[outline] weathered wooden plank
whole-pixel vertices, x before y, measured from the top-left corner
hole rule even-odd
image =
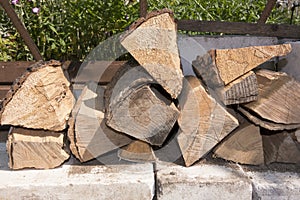
[[[119,149],[118,153],[118,157],[124,160],[135,162],[154,162],[155,160],[155,156],[151,146],[147,143],[139,140],[136,140],[128,145]]]
[[[6,95],[9,90],[10,90],[11,86],[9,85],[0,85],[0,101],[5,98]]]
[[[238,126],[238,121],[230,114],[213,98],[209,95],[196,77],[186,77],[186,80],[184,80],[183,89],[178,99],[181,112],[178,121],[181,132],[177,138],[186,166],[190,166],[205,155],[226,136]]]
[[[233,22],[211,21],[187,20],[177,20],[177,24],[178,30],[188,31],[203,32],[229,33],[230,34],[243,34],[259,36],[277,37],[286,38],[300,38],[300,27],[296,25],[272,24],[261,24],[241,22]]]
[[[70,83],[66,78],[61,67],[61,63],[53,60],[46,62],[39,62],[32,66],[29,71],[22,75],[7,94],[6,98],[3,102],[3,107],[0,111],[0,125],[9,125],[20,126],[28,128],[51,130],[56,131],[60,131],[66,128],[69,115],[75,102],[73,95],[69,87]]]
[[[169,10],[165,9],[163,10],[149,13],[146,18],[141,18],[129,28],[128,32],[125,33],[121,39],[121,43],[128,51],[146,70],[175,100],[179,94],[182,87],[182,80],[183,76],[180,65],[180,60],[177,42],[177,33],[176,24],[173,17],[173,13]]]
[[[30,61],[17,61],[13,62],[0,62],[0,82],[3,83],[12,83],[25,72],[29,66],[35,63],[36,62]]]
[[[8,138],[7,145],[7,149],[9,156],[9,167],[13,169],[33,168],[40,169],[48,169],[57,167],[69,158],[69,154],[67,153],[65,141],[64,134],[63,132],[55,132],[39,130],[35,130],[20,128],[11,128]]]
[[[260,134],[260,128],[247,122],[244,122],[233,132],[216,148],[214,152],[215,156],[221,158],[235,162],[243,164],[260,165],[264,164],[264,160],[263,147],[262,138]]]
[[[112,79],[115,74],[126,62],[126,61],[92,61],[88,62],[80,63],[80,62],[72,64],[71,65],[68,70],[68,72],[71,78],[71,81],[76,84],[84,84],[89,82],[90,81],[97,82],[104,85],[109,83]]]
[[[268,120],[272,122],[284,124],[300,124],[300,92],[300,83],[293,79],[293,78],[282,72],[276,72],[268,70],[260,70],[256,72],[258,80],[259,86],[259,93],[258,100],[256,101],[245,104],[242,106],[256,113],[264,119]]]
[[[104,98],[103,100],[104,93],[104,89],[102,86],[98,86],[95,82],[91,82],[86,86],[85,86],[72,111],[71,119],[68,122],[69,126],[68,133],[68,137],[70,141],[70,148],[72,152],[81,162],[85,162],[92,159],[125,145],[129,144],[132,140],[124,134],[117,132],[107,127],[105,123],[104,114]]]

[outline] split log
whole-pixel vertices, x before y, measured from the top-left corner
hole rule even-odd
[[[269,60],[274,57],[283,56],[291,52],[291,44],[282,44],[284,45],[260,46],[255,46],[233,49],[222,49],[210,50],[203,58],[198,56],[196,60],[193,64],[199,74],[203,78],[207,85],[212,85],[210,86],[219,85],[226,85],[241,76],[255,68],[259,65]]]
[[[258,92],[258,85],[256,76],[254,72],[250,71],[239,78],[230,83],[223,88],[217,89],[218,91],[219,96],[221,100],[225,105],[238,104],[250,102],[257,100]]]
[[[150,144],[159,146],[162,145],[166,138],[170,132],[178,117],[179,112],[173,103],[169,101],[163,96],[158,93],[154,88],[150,88],[150,86],[146,85],[133,91],[120,102],[110,109],[107,120],[107,125],[116,130],[127,134],[140,140],[150,143]]]
[[[178,99],[181,112],[178,122],[181,132],[177,138],[186,166],[190,166],[205,155],[226,136],[238,126],[238,121],[230,114],[214,99],[209,95],[196,77],[187,77],[184,81],[182,93],[180,95]]]
[[[266,129],[275,131],[282,130],[290,130],[295,129],[299,127],[300,127],[300,124],[288,124],[276,123],[263,119],[259,116],[258,116],[254,113],[253,112],[249,112],[248,110],[241,107],[238,107],[238,111],[245,116],[252,122],[257,125]]]
[[[293,78],[282,72],[277,72],[266,70],[260,70],[256,72],[258,80],[259,88],[259,92],[258,101],[252,102],[242,105],[243,107],[248,109],[257,114],[262,118],[269,121],[282,124],[300,124],[300,105],[300,83],[293,79]]]
[[[7,145],[7,149],[9,156],[9,167],[13,169],[33,168],[40,169],[49,169],[54,168],[59,166],[63,163],[69,158],[69,154],[66,150],[64,134],[63,132],[56,132],[40,130],[35,130],[20,128],[11,128],[8,138]]]
[[[105,122],[104,113],[104,104],[103,100],[104,88],[100,86],[93,82],[92,82],[87,86],[85,86],[73,110],[69,123],[68,135],[70,142],[70,148],[73,154],[82,162],[88,161],[113,150],[130,143],[131,139],[125,135],[115,131],[106,126]]]
[[[141,141],[137,140],[122,148],[118,151],[118,155],[121,159],[134,162],[154,162],[155,160],[155,156],[153,152],[152,148],[148,143]]]
[[[121,38],[121,43],[128,51],[147,71],[173,98],[177,98],[181,90],[183,76],[180,65],[179,51],[177,45],[177,31],[176,24],[173,17],[173,13],[169,10],[165,9],[160,11],[149,13],[146,18],[141,18],[130,27],[128,32]]]
[[[300,150],[297,146],[296,142],[292,139],[292,137],[291,133],[286,132],[286,131],[274,133],[268,131],[267,134],[269,135],[263,135],[263,143],[264,149],[265,163],[268,164],[275,162],[288,163],[293,163],[300,164]]]
[[[137,88],[138,88],[144,85],[157,84],[157,82],[146,72],[144,68],[140,66],[136,63],[130,61],[126,63],[116,72],[111,82],[107,85],[104,96],[105,102],[105,116],[106,118],[110,118],[111,109],[121,102],[131,93]]]
[[[3,102],[3,107],[0,111],[0,119],[1,125],[9,125],[20,126],[28,128],[49,130],[54,131],[63,131],[66,127],[68,118],[75,101],[71,91],[69,88],[70,84],[63,72],[60,62],[54,60],[46,62],[39,62],[35,64],[14,83]]]
[[[263,165],[264,161],[263,146],[262,137],[260,134],[260,127],[253,125],[248,122],[242,124],[233,132],[226,138],[222,142],[215,150],[214,153],[215,156],[223,159],[232,161],[237,163],[253,165]]]

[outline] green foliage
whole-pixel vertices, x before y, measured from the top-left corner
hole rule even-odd
[[[18,4],[13,6],[20,18],[27,28],[34,41],[35,41],[43,57],[47,60],[51,59],[68,60],[82,60],[101,42],[114,35],[123,32],[125,28],[138,18],[139,6],[137,0],[125,6],[125,0],[104,0],[106,1],[81,0],[19,0]],[[149,10],[155,10],[167,7],[173,10],[176,18],[181,19],[213,20],[226,21],[233,21],[256,22],[265,6],[267,0],[167,0],[163,1],[159,0],[148,0],[149,6]],[[0,61],[23,60],[33,60],[32,56],[6,15],[4,11],[0,8]],[[289,23],[291,13],[286,10],[273,9],[272,13],[268,20],[268,23]],[[297,14],[293,20],[295,24],[299,24],[300,18]],[[37,14],[32,11],[33,7],[41,8]]]

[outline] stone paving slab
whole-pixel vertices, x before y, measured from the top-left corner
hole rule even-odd
[[[8,169],[7,164],[8,159],[5,150],[5,144],[0,143],[0,199],[12,199],[16,200],[21,199],[60,199],[64,200],[69,199],[122,199],[134,199],[138,200],[143,199],[152,199],[154,195],[154,181],[153,164],[112,165],[108,166],[94,165],[71,165],[72,161],[57,169],[45,170],[21,170],[13,171]]]
[[[266,171],[268,172],[246,172],[252,182],[253,188],[253,199],[270,200],[276,199],[277,200],[300,200],[300,174],[296,173],[287,172],[281,173],[283,172]]]
[[[159,200],[186,199],[186,200],[197,199],[213,200],[232,199],[247,200],[252,199],[252,188],[250,180],[245,177],[241,172],[227,167],[215,165],[198,165],[187,168],[186,167],[170,165],[169,164],[159,163],[157,166],[157,180],[158,192],[157,196]]]

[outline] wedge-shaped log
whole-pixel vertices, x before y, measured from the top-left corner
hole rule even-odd
[[[11,128],[8,138],[7,145],[7,149],[9,156],[9,167],[12,169],[35,168],[38,169],[49,169],[54,168],[59,166],[66,161],[69,157],[69,155],[65,149],[66,149],[64,133],[62,132],[56,132],[40,130],[36,130],[20,128]]]
[[[196,77],[187,77],[184,81],[183,89],[178,99],[181,112],[178,121],[181,131],[177,139],[182,152],[183,157],[185,161],[186,166],[190,166],[205,155],[226,136],[238,126],[238,121],[230,114],[213,98],[209,95]]]
[[[92,82],[85,86],[80,95],[72,112],[72,115],[69,121],[68,135],[70,142],[70,148],[73,154],[82,162],[88,161],[113,150],[125,145],[129,144],[132,140],[127,136],[123,134],[113,130],[106,126],[105,121],[104,114],[103,110],[104,110],[103,102],[104,88],[100,86],[93,82]]]
[[[3,102],[3,107],[0,111],[0,115],[1,125],[9,125],[20,126],[28,128],[49,130],[54,131],[61,131],[66,128],[67,122],[75,101],[72,93],[69,88],[70,84],[65,76],[61,67],[61,63],[57,61],[50,61],[46,62],[39,62],[35,64],[22,76],[16,81],[7,95],[5,100]]]
[[[259,93],[258,100],[250,103],[244,104],[243,107],[257,114],[262,118],[269,121],[277,123],[286,124],[300,124],[300,88],[300,83],[293,79],[293,78],[282,72],[277,72],[266,70],[260,70],[256,72],[258,80],[259,86]]]
[[[149,13],[146,18],[140,18],[137,22],[130,26],[129,30],[121,39],[121,43],[128,51],[147,71],[173,98],[177,98],[182,88],[182,80],[183,76],[180,65],[179,53],[177,43],[177,28],[171,11],[165,9],[160,11]]]
[[[300,127],[300,124],[289,124],[275,123],[264,119],[259,116],[255,113],[251,112],[248,110],[242,107],[238,107],[238,111],[245,116],[252,122],[258,126],[262,127],[266,129],[275,131],[284,130],[290,130],[295,129]]]
[[[288,163],[293,163],[300,164],[300,151],[299,147],[296,146],[300,144],[297,144],[292,138],[292,134],[288,132],[285,131],[281,132],[276,132],[272,134],[272,132],[268,131],[267,134],[263,135],[263,142],[265,159],[265,163],[268,164],[275,162]]]
[[[147,85],[145,85],[133,91],[120,102],[110,109],[107,120],[107,125],[116,130],[125,133],[138,139],[149,143],[153,145],[161,146],[170,132],[178,117],[179,113],[177,109],[174,104],[165,99],[165,97],[159,94],[159,92]]]
[[[233,49],[222,49],[210,50],[206,55],[197,57],[196,61],[193,62],[194,67],[197,68],[197,72],[199,72],[202,78],[203,78],[207,85],[226,85],[241,76],[255,68],[259,65],[269,60],[274,57],[283,56],[291,52],[291,44],[282,44],[284,45],[260,46],[255,46]]]
[[[128,145],[119,149],[118,153],[118,157],[124,160],[135,162],[154,162],[155,160],[155,156],[151,146],[147,143],[139,140],[135,140],[137,141],[134,141]]]
[[[255,165],[263,165],[264,161],[263,146],[262,137],[260,134],[260,128],[247,122],[244,122],[233,132],[226,138],[222,142],[214,151],[215,156],[223,159],[232,161],[237,163]]]

